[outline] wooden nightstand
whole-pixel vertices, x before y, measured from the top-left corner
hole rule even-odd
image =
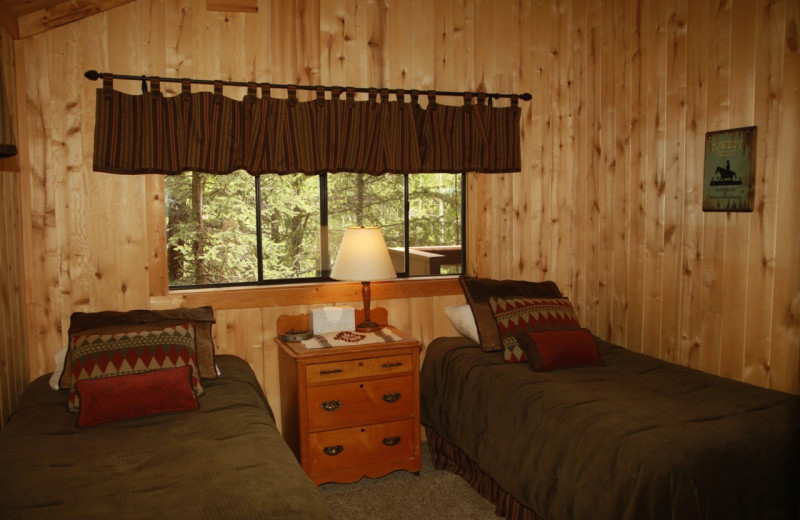
[[[283,436],[300,461],[303,468],[316,485],[327,482],[354,482],[364,476],[378,477],[399,469],[415,472],[420,471],[419,361],[420,343],[414,337],[390,327],[386,329],[402,337],[399,341],[308,350],[299,342],[286,342],[278,339]]]

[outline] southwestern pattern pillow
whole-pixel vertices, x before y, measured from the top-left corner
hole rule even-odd
[[[73,335],[70,339],[70,352],[72,356],[72,382],[69,394],[68,407],[69,411],[78,411],[80,407],[80,398],[77,392],[77,383],[82,380],[104,378],[145,372],[188,365],[192,370],[192,385],[195,396],[201,396],[204,392],[199,376],[195,351],[195,330],[191,323],[156,330],[110,334],[83,334]]]
[[[498,298],[492,297],[489,302],[496,321],[499,336],[502,342],[504,358],[507,362],[517,363],[527,361],[527,357],[516,336],[520,333],[548,331],[559,331],[580,329],[580,324],[569,300],[565,298]]]
[[[188,364],[180,367],[97,379],[85,379],[78,381],[76,386],[81,405],[77,427],[90,427],[121,420],[174,412],[196,410],[199,406],[193,391],[191,368]]]
[[[576,330],[532,332],[518,334],[517,338],[528,359],[531,371],[548,371],[566,368],[589,366],[595,366],[601,364],[601,358],[595,342],[590,333],[584,329]]]
[[[471,308],[477,328],[482,350],[489,352],[503,350],[502,339],[498,335],[498,328],[490,304],[490,298],[509,298],[516,297],[539,298],[561,298],[562,294],[554,281],[533,282],[518,280],[498,280],[486,278],[479,278],[461,275],[459,280],[467,301]]]
[[[191,323],[195,330],[195,348],[200,376],[205,379],[213,379],[217,377],[214,357],[215,349],[212,334],[212,326],[216,321],[211,305],[197,308],[179,308],[163,310],[134,310],[128,311],[74,312],[70,318],[69,337],[79,334],[96,334],[100,335],[157,330],[165,327]],[[72,359],[71,352],[67,352],[62,372],[60,373],[59,388],[68,389],[72,387]]]

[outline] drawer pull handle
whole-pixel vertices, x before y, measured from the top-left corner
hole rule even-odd
[[[341,373],[345,370],[341,369],[337,368],[338,369],[324,370],[320,370],[320,375],[327,375],[332,374]]]
[[[395,392],[393,393],[387,393],[382,396],[383,400],[389,403],[392,403],[398,401],[402,396],[400,392]]]
[[[340,408],[342,404],[340,400],[335,400],[331,401],[326,401],[322,402],[321,406],[325,411],[330,412],[334,412]]]
[[[335,445],[333,446],[328,446],[323,449],[323,451],[326,455],[331,456],[335,456],[339,454],[343,451],[343,446],[341,445]]]
[[[381,366],[381,368],[392,368],[402,366],[403,363],[398,361],[398,362],[387,363],[383,363]]]
[[[385,446],[390,447],[394,446],[400,443],[401,441],[401,437],[399,436],[394,436],[392,437],[388,437],[383,439],[382,441]]]

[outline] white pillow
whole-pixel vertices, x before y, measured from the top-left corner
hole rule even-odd
[[[476,343],[480,343],[476,323],[471,309],[469,305],[464,305],[450,306],[445,308],[445,314],[455,329],[462,335],[470,339]]]
[[[59,383],[60,379],[63,369],[67,352],[67,346],[59,351],[54,355],[55,368],[53,373],[50,378],[49,383],[50,387],[54,390],[60,390]]]

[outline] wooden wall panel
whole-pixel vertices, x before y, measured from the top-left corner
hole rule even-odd
[[[8,160],[0,161],[0,429],[14,408],[21,392],[27,382],[28,366],[28,350],[26,338],[25,303],[24,293],[25,283],[25,272],[23,258],[23,228],[22,211],[24,207],[22,195],[19,190],[21,173],[17,171],[19,162]],[[16,119],[15,92],[16,77],[14,73],[15,54],[13,41],[5,31],[0,28],[0,61],[3,71],[4,90],[11,94],[8,107],[12,118]]]
[[[725,284],[723,290],[722,330],[721,343],[727,350],[721,359],[720,375],[742,380],[744,367],[743,361],[745,349],[748,295],[748,285],[736,282],[748,279],[748,255],[750,248],[751,223],[755,220],[749,215],[738,213],[730,213],[726,222],[725,261],[722,278]],[[747,73],[755,61],[756,50],[755,39],[756,25],[751,21],[757,19],[756,2],[735,2],[731,7],[731,34],[737,36],[730,40],[730,52],[729,111],[728,126],[733,128],[751,125],[754,117],[756,75]],[[750,296],[757,299],[758,288],[753,287]],[[769,288],[771,283],[764,280]]]
[[[680,294],[677,300],[680,309],[679,320],[680,339],[678,362],[699,368],[701,337],[702,311],[702,272],[703,214],[701,210],[702,190],[702,176],[688,174],[683,183],[684,189],[682,258],[681,265]],[[687,59],[687,114],[685,147],[683,153],[686,172],[702,172],[704,165],[704,137],[706,130],[706,111],[708,87],[705,53],[691,51]],[[703,3],[689,2],[687,18],[699,26],[707,25],[707,8]],[[708,35],[705,31],[687,30],[687,46],[691,49],[706,49]]]
[[[614,138],[608,143],[613,143],[613,164],[615,173],[613,185],[613,208],[611,240],[612,267],[611,280],[611,317],[609,335],[612,342],[625,343],[628,320],[627,278],[629,265],[629,254],[630,242],[629,238],[630,202],[629,194],[630,168],[631,163],[629,159],[631,130],[629,123],[631,115],[630,106],[631,84],[630,69],[631,65],[629,34],[626,29],[630,14],[626,8],[616,9],[612,33],[607,45],[613,45],[614,64],[611,76],[616,80],[614,93],[615,99],[613,116]]]
[[[626,338],[622,344],[634,350],[642,350],[644,324],[643,319],[645,267],[645,248],[646,188],[647,154],[645,148],[646,137],[644,115],[646,111],[646,90],[647,86],[645,67],[647,59],[647,50],[644,44],[645,29],[641,23],[645,20],[640,3],[635,0],[627,0],[625,6],[626,15],[624,28],[615,28],[625,32],[627,41],[626,55],[630,61],[630,97],[625,104],[629,103],[630,117],[629,122],[623,122],[623,126],[629,126],[630,142],[630,151],[624,161],[630,161],[627,193],[622,199],[628,199],[629,215],[628,226],[628,260],[626,290],[627,305]],[[587,93],[593,87],[587,86]]]
[[[600,125],[601,103],[586,103],[585,119],[587,130],[584,136],[585,170],[571,173],[579,178],[575,181],[583,186],[584,199],[581,213],[570,215],[580,221],[583,228],[579,237],[583,237],[584,250],[579,261],[582,265],[576,266],[583,274],[582,286],[583,298],[574,297],[579,311],[583,316],[583,325],[591,330],[598,330],[599,282],[599,220],[601,208],[606,207],[600,204],[599,195],[600,156],[602,149],[600,143],[601,134],[597,130]],[[585,7],[586,22],[584,36],[586,43],[586,60],[584,64],[588,93],[600,87],[602,79],[601,42],[601,12],[600,5],[592,3]],[[560,182],[555,176],[564,174],[553,170],[553,190]],[[552,149],[558,148],[560,143],[554,139]],[[559,49],[554,47],[552,53],[556,56]],[[593,240],[585,240],[589,236],[593,236]]]
[[[572,56],[573,70],[569,81],[570,93],[570,116],[573,128],[569,143],[573,156],[573,169],[581,175],[571,174],[561,181],[571,183],[573,196],[571,207],[586,208],[587,192],[585,179],[588,171],[590,147],[585,144],[588,140],[589,118],[587,100],[589,84],[588,72],[585,66],[588,53],[586,4],[574,3],[572,11],[573,21],[568,28],[568,32],[572,34],[569,51]],[[582,261],[587,251],[587,243],[583,238],[587,232],[585,212],[574,213],[569,209],[572,238],[569,243],[570,257],[562,260],[569,263],[569,279],[559,278],[562,291],[573,301],[576,311],[583,314],[583,303],[586,293],[586,267]],[[545,265],[548,251],[537,244],[539,263]],[[534,69],[542,70],[542,64],[538,64],[534,54]],[[549,185],[542,185],[542,193],[547,193]],[[539,277],[547,278],[547,272],[542,272]],[[546,221],[539,225],[544,229]],[[541,91],[537,87],[534,92]],[[542,147],[543,155],[546,149]]]
[[[388,87],[531,91],[535,99],[522,105],[522,173],[499,175],[468,174],[468,272],[484,276],[555,280],[576,306],[583,323],[600,336],[668,360],[764,386],[800,394],[800,251],[794,236],[800,187],[792,170],[798,162],[798,0],[721,1],[557,0],[323,0],[259,1],[257,14],[207,11],[204,0],[139,0],[15,43],[22,174],[3,178],[3,198],[20,207],[20,219],[4,217],[2,233],[22,244],[25,302],[4,307],[3,320],[16,318],[26,306],[28,360],[2,379],[5,390],[11,377],[26,379],[52,370],[52,355],[63,343],[71,311],[160,306],[183,302],[221,304],[216,338],[221,351],[239,354],[255,367],[273,404],[279,399],[273,338],[275,317],[334,301],[338,306],[350,300],[344,291],[311,289],[308,296],[282,289],[248,291],[239,302],[229,294],[166,295],[162,253],[164,245],[162,183],[154,176],[129,178],[91,172],[95,84],[81,78],[85,69],[230,79]],[[758,125],[756,208],[751,214],[703,213],[701,207],[705,131]],[[414,291],[382,300],[394,322],[428,341],[453,331],[443,317],[443,306],[463,302],[463,295],[439,286],[430,295]],[[15,344],[3,339],[0,360],[14,356]],[[21,264],[6,253],[5,260],[19,276]],[[118,83],[121,90],[137,92],[137,83]],[[175,85],[165,84],[166,95],[178,93]]]
[[[747,321],[743,341],[747,348],[743,349],[744,355],[743,380],[766,387],[770,378],[770,356],[772,303],[775,286],[774,253],[776,245],[776,228],[773,224],[777,215],[777,178],[773,176],[761,176],[756,179],[757,185],[755,205],[756,209],[748,223],[748,234],[749,246],[741,261],[747,271],[748,288],[744,317]],[[775,55],[770,62],[758,65],[748,81],[740,83],[746,88],[737,88],[731,115],[738,126],[746,126],[738,123],[748,116],[760,127],[757,145],[763,146],[769,141],[771,146],[780,145],[771,138],[766,138],[765,132],[775,132],[775,125],[779,123],[773,119],[769,130],[763,116],[769,113],[769,96],[764,96],[771,88],[768,74],[782,67],[776,62],[782,53],[775,51],[783,45],[782,30],[783,16],[766,11],[754,1],[737,19],[749,32],[747,41],[751,44],[742,51],[753,64],[760,60],[770,60],[770,55]],[[757,170],[776,167],[767,163],[767,156],[775,153],[761,149],[758,156]],[[759,20],[759,24],[747,23],[747,18]],[[756,112],[758,106],[758,119],[753,119]],[[759,16],[761,12],[769,16]]]
[[[20,211],[19,172],[0,171],[0,429],[13,410],[22,391],[27,382],[28,364],[28,352],[25,329],[24,271],[22,255],[22,224]]]
[[[771,323],[771,331],[759,323],[757,330],[764,330],[753,355],[748,356],[751,351],[746,352],[745,379],[752,372],[765,372],[770,378],[758,377],[751,380],[756,384],[797,391],[800,371],[800,269],[797,262],[800,257],[800,243],[797,239],[796,223],[800,222],[800,206],[796,203],[800,188],[800,180],[796,174],[796,165],[800,163],[800,149],[797,145],[797,137],[800,133],[800,119],[796,109],[800,104],[800,48],[800,2],[790,1],[786,6],[784,21],[784,38],[778,40],[783,56],[783,85],[794,85],[795,89],[785,89],[781,102],[795,110],[782,110],[780,114],[779,154],[777,166],[778,178],[773,180],[776,187],[776,206],[781,211],[769,213],[770,221],[764,225],[775,234],[774,258],[762,254],[761,263],[756,257],[755,265],[763,269],[770,268],[774,270],[774,292],[772,298],[775,309],[769,319]],[[759,40],[771,37],[767,31],[759,31]],[[755,319],[767,319],[766,313],[762,310]],[[755,365],[756,370],[747,370]]]
[[[683,216],[686,170],[684,160],[687,108],[687,62],[688,58],[687,33],[687,0],[678,0],[666,10],[666,62],[667,76],[665,117],[666,121],[664,154],[665,166],[664,179],[676,179],[676,182],[665,182],[664,231],[664,261],[661,284],[661,291],[668,287],[680,287],[681,269],[681,252],[684,228]],[[678,362],[680,339],[680,290],[673,298],[662,298],[661,331],[661,357],[672,362]]]
[[[611,333],[610,327],[612,307],[613,276],[609,276],[613,271],[613,239],[616,209],[614,188],[616,176],[615,145],[615,109],[616,89],[614,73],[616,58],[613,50],[615,23],[592,24],[593,43],[596,70],[601,74],[596,88],[603,102],[597,105],[597,121],[603,131],[595,133],[597,141],[597,173],[596,186],[599,211],[597,218],[599,230],[597,238],[597,265],[598,273],[607,273],[607,282],[598,284],[597,324],[594,329],[603,337],[609,337]],[[614,20],[615,5],[610,2],[595,6],[598,20]],[[558,207],[569,207],[564,200]],[[557,229],[555,235],[561,237]],[[563,142],[563,138],[559,137],[559,142]],[[565,171],[561,167],[557,171]]]
[[[518,92],[531,92],[534,73],[532,66],[532,35],[530,31],[520,30],[524,27],[530,27],[533,9],[530,1],[520,3],[518,16],[519,26],[515,40],[511,43],[518,58],[513,69],[516,79],[513,89]],[[514,209],[512,216],[513,220],[510,251],[511,255],[511,278],[520,278],[526,268],[525,264],[531,261],[533,249],[530,238],[531,226],[529,226],[530,219],[524,214]],[[511,175],[512,189],[512,208],[527,207],[531,200],[533,147],[524,147],[521,151],[522,163],[526,165],[524,175]],[[521,103],[521,133],[529,127],[533,112],[532,103]],[[529,139],[522,133],[522,139]]]

